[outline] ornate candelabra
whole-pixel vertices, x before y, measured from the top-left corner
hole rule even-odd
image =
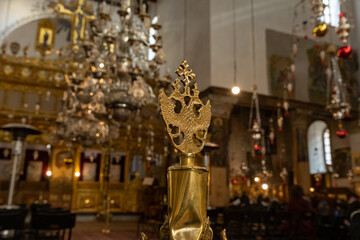
[[[142,1],[121,0],[118,12],[119,20],[116,24],[110,15],[105,2],[101,3],[97,13],[86,12],[88,6],[85,0],[78,0],[76,10],[72,9],[61,2],[49,5],[60,15],[70,16],[73,24],[72,33],[72,60],[69,64],[72,73],[66,76],[68,90],[64,94],[62,109],[57,119],[57,127],[54,135],[59,139],[78,144],[87,147],[95,145],[107,146],[107,157],[105,163],[103,194],[104,202],[104,212],[106,225],[102,232],[109,233],[110,207],[109,185],[111,147],[115,140],[119,138],[120,128],[127,126],[127,131],[132,129],[128,119],[137,114],[145,106],[156,106],[156,97],[154,93],[168,86],[166,79],[160,79],[160,65],[165,63],[166,59],[162,44],[160,31],[161,27],[156,16],[150,25],[150,18],[146,11],[147,7]],[[147,150],[146,155],[153,155],[153,135]],[[150,48],[154,53],[154,58],[149,60],[149,52]],[[149,34],[151,28],[154,35]],[[154,43],[149,40],[154,37]],[[141,123],[137,128],[141,129]]]

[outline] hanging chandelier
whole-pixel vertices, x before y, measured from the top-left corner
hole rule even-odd
[[[313,17],[315,20],[315,25],[312,32],[314,36],[318,37],[322,37],[326,35],[328,31],[328,25],[322,20],[324,16],[324,13],[326,6],[327,8],[326,4],[324,4],[323,0],[312,0],[311,3],[311,9],[313,16]]]
[[[113,131],[109,131],[111,125],[119,126],[145,106],[152,105],[156,106],[156,97],[154,93],[154,87],[164,88],[168,86],[159,77],[160,65],[166,62],[160,32],[161,27],[156,16],[151,25],[146,10],[146,5],[141,2],[137,5],[137,1],[123,0],[118,12],[120,23],[115,23],[107,12],[105,3],[101,4],[96,16],[90,20],[84,32],[84,38],[73,44],[71,54],[72,60],[69,64],[72,74],[66,76],[68,90],[63,94],[62,109],[58,115],[55,133],[58,139],[80,143],[85,146],[103,143],[119,135]],[[154,58],[150,60],[149,55],[150,48],[155,54]],[[150,38],[156,40],[150,44]],[[149,35],[151,27],[153,35]],[[159,78],[159,85],[155,82]],[[150,86],[149,81],[153,81]]]
[[[330,70],[328,73],[328,102],[326,108],[326,110],[330,112],[334,120],[337,120],[339,129],[335,133],[341,138],[346,137],[346,132],[343,127],[342,120],[350,114],[351,106],[349,102],[347,97],[345,83],[343,82],[341,74],[338,63],[338,58],[339,57],[335,56],[331,58],[332,71],[332,75]]]
[[[340,13],[339,18],[339,27],[338,27],[335,29],[336,33],[341,41],[343,45],[338,51],[337,54],[337,56],[345,59],[350,57],[352,53],[352,49],[351,46],[347,45],[349,34],[351,28],[349,22],[348,24],[348,20],[343,13]]]
[[[264,131],[261,127],[261,121],[259,105],[258,97],[257,92],[257,87],[258,86],[254,85],[252,91],[253,89],[253,93],[252,97],[250,110],[249,125],[249,130],[251,137],[253,149],[253,155],[260,153],[263,155],[265,154],[265,146],[264,135]],[[254,115],[254,110],[255,112],[255,118]]]
[[[256,72],[255,68],[256,64],[255,45],[255,31],[254,8],[254,4],[253,0],[251,2],[251,14],[252,44],[253,56],[252,60],[253,64],[253,79],[252,96],[250,109],[249,124],[249,130],[251,138],[252,146],[252,155],[260,154],[264,156],[266,151],[265,146],[264,133],[264,129],[261,128],[261,124],[260,111],[258,97],[257,93],[256,76]],[[264,159],[262,165],[265,166],[265,162]],[[254,110],[255,112],[255,118],[254,115]]]

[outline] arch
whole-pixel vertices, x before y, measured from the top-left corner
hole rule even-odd
[[[38,21],[44,19],[53,18],[57,16],[52,12],[48,12],[46,13],[42,13],[40,14],[27,16],[23,18],[16,21],[8,26],[1,32],[0,37],[0,45],[4,43],[3,42],[9,34],[10,34],[15,30],[25,25],[34,21]]]
[[[322,173],[326,173],[325,155],[324,148],[323,138],[325,130],[329,128],[326,122],[321,120],[317,120],[313,122],[312,122],[308,128],[307,133],[308,150],[309,156],[309,160],[310,174]]]
[[[8,44],[14,41],[20,44],[21,49],[26,46],[29,47],[27,56],[31,58],[34,57],[39,57],[39,53],[36,50],[37,35],[38,25],[40,21],[45,20],[51,21],[55,23],[56,27],[55,38],[55,44],[54,49],[56,50],[61,48],[66,49],[70,42],[71,28],[71,23],[67,19],[63,18],[47,18],[43,19],[31,21],[15,29],[9,33],[7,35],[3,40],[4,43]],[[50,58],[54,58],[58,56],[55,54],[48,56]],[[22,37],[26,35],[26,38]],[[21,52],[18,54],[22,54]]]

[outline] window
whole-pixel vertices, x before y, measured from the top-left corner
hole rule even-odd
[[[339,15],[341,11],[340,6],[340,0],[323,0],[323,2],[326,6],[325,10],[324,11],[324,16],[321,20],[333,27],[338,27],[339,21]]]
[[[330,135],[330,131],[328,128],[324,130],[323,137],[324,153],[325,163],[328,168],[328,171],[332,172],[332,157],[331,152]]]
[[[149,32],[150,37],[149,40],[149,44],[152,45],[156,43],[156,41],[154,37],[154,36],[156,33],[155,29],[151,28],[150,29],[150,34]],[[154,51],[150,48],[149,49],[148,56],[148,60],[150,60],[151,61],[155,56],[156,55]]]
[[[309,127],[307,133],[308,146],[309,160],[310,174],[316,174],[320,173],[321,174],[328,172],[326,171],[331,171],[332,160],[331,159],[330,135],[330,133],[327,124],[323,121],[318,120],[311,123]]]
[[[324,131],[323,138],[324,149],[325,157],[325,164],[328,165],[332,165],[331,149],[330,142],[330,131],[328,128]]]

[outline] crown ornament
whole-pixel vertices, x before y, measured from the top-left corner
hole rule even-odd
[[[163,90],[159,96],[159,103],[162,116],[165,122],[167,131],[174,146],[185,155],[188,156],[194,155],[202,150],[204,146],[208,129],[211,119],[211,106],[209,101],[204,105],[199,96],[199,92],[196,83],[192,84],[192,81],[196,76],[191,69],[188,70],[189,65],[185,59],[176,71],[176,74],[184,79],[179,80],[178,77],[172,85],[173,91],[168,97]]]

